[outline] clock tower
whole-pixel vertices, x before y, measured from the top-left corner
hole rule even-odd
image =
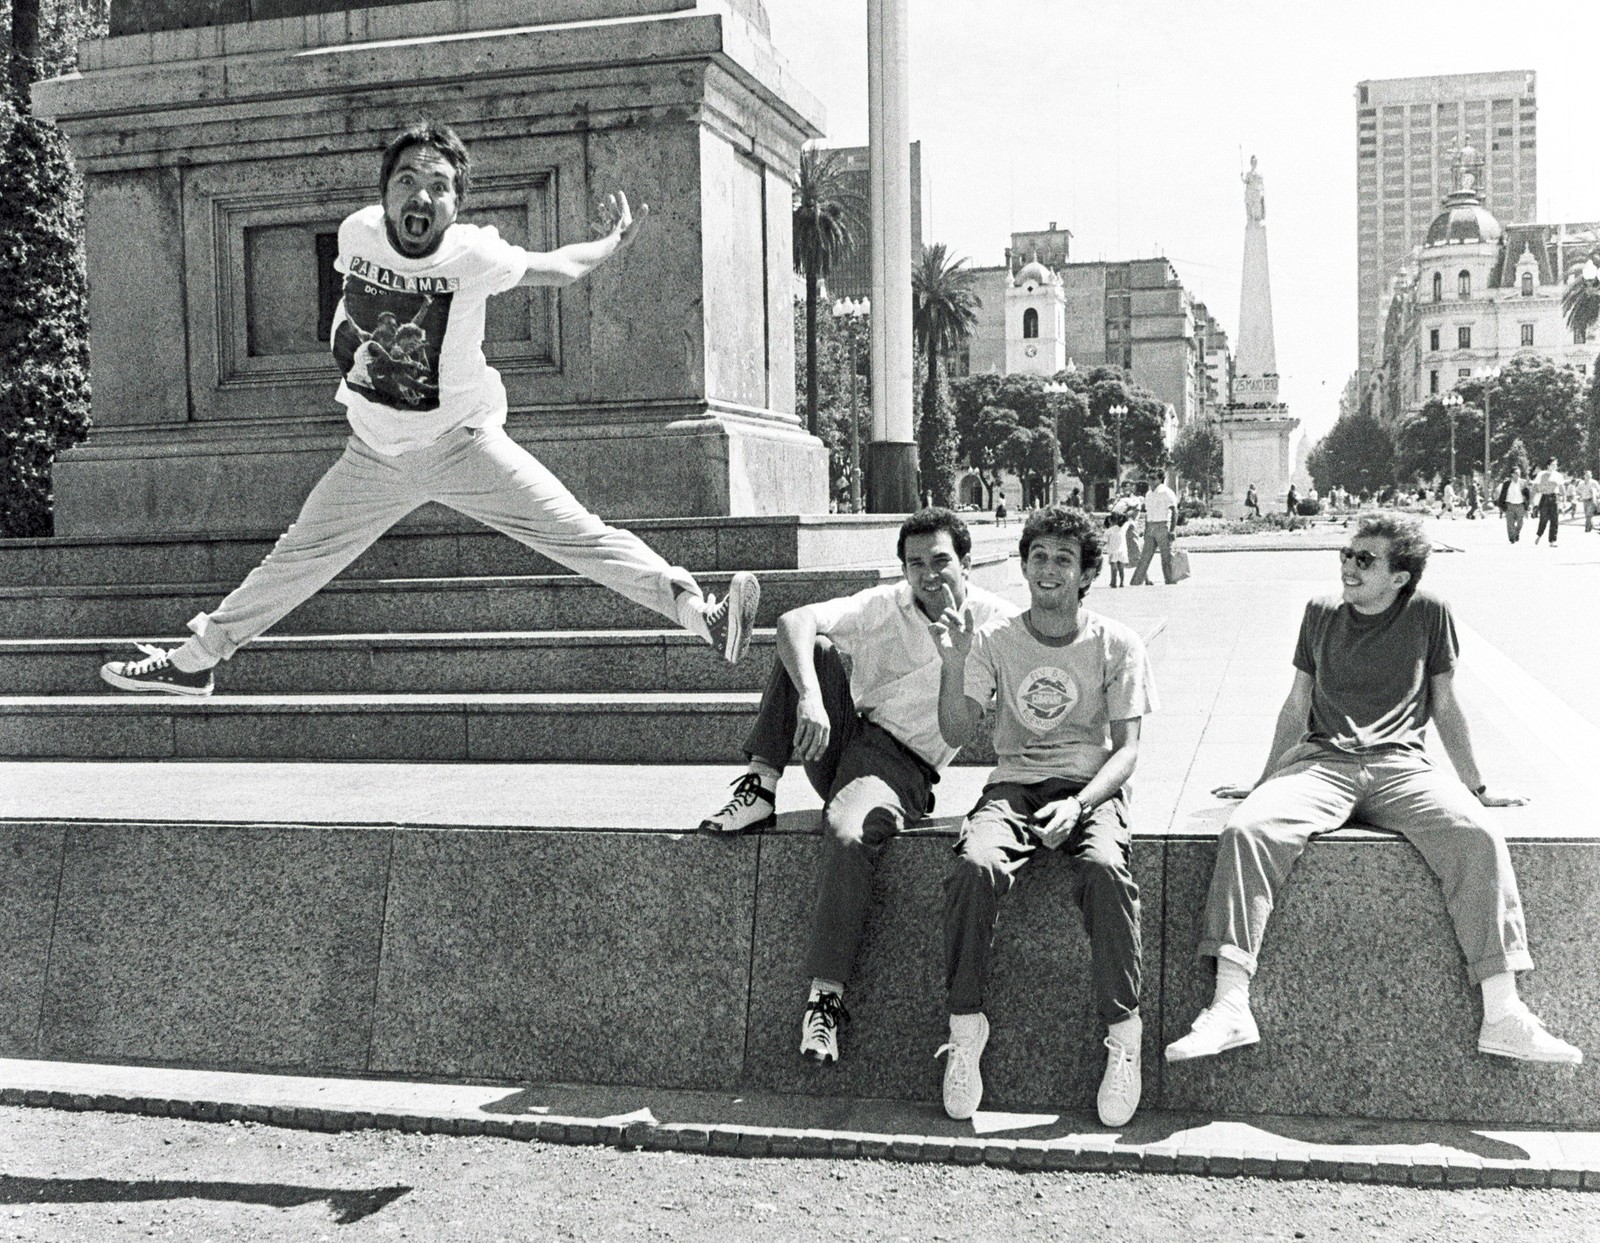
[[[1065,324],[1065,293],[1061,278],[1035,259],[1024,265],[1011,280],[1005,291],[1006,369],[1008,374],[1052,375],[1064,369],[1066,361]]]

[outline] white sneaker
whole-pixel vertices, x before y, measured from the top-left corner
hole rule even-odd
[[[1217,1055],[1223,1052],[1259,1042],[1259,1032],[1250,1008],[1224,1004],[1213,1004],[1204,1009],[1193,1023],[1190,1032],[1167,1046],[1165,1054],[1167,1062],[1176,1062]]]
[[[836,1063],[839,1059],[838,1034],[840,1026],[849,1021],[849,1015],[844,1006],[840,995],[832,992],[822,992],[808,1001],[803,1018],[800,1052],[806,1058],[821,1065]]]
[[[980,1013],[972,1017],[978,1020],[976,1034],[958,1040],[952,1030],[952,1040],[937,1050],[934,1056],[948,1055],[943,1084],[943,1104],[948,1116],[956,1120],[971,1119],[982,1100],[983,1086],[979,1063],[989,1035],[989,1024],[985,1016]]]
[[[1580,1049],[1548,1032],[1541,1021],[1524,1007],[1495,1023],[1485,1020],[1480,1029],[1477,1048],[1482,1053],[1526,1061],[1565,1064],[1582,1064],[1583,1055]]]
[[[714,595],[703,602],[702,615],[712,647],[720,650],[724,660],[730,664],[737,664],[747,652],[755,626],[761,594],[759,579],[745,570],[732,575],[726,597],[718,603]]]
[[[1137,1109],[1142,1091],[1142,1080],[1140,1051],[1137,1046],[1130,1048],[1108,1035],[1104,1042],[1109,1052],[1106,1068],[1097,1094],[1097,1112],[1102,1125],[1112,1128],[1122,1128],[1130,1121]]]
[[[729,802],[714,815],[701,821],[697,829],[703,833],[726,835],[738,835],[754,831],[764,831],[775,826],[775,791],[766,788],[758,774],[748,771],[733,783],[734,793]]]

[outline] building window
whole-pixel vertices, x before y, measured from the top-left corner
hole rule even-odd
[[[1437,351],[1440,349],[1440,331],[1437,327],[1429,330],[1429,351]]]
[[[1520,344],[1525,347],[1534,345],[1534,325],[1530,323],[1525,323],[1520,325]]]
[[[1429,374],[1429,390],[1430,394],[1438,394],[1440,383],[1438,370],[1431,370]]]
[[[1458,326],[1458,348],[1463,349],[1470,349],[1472,344],[1471,338],[1472,334],[1470,326]]]
[[[1524,271],[1521,276],[1521,288],[1520,292],[1522,297],[1532,297],[1534,292],[1534,280],[1532,272]]]
[[[1471,368],[1458,368],[1458,382],[1466,380],[1471,378]]]
[[[1588,339],[1588,332],[1587,328],[1574,328],[1573,335],[1574,344],[1586,344]]]
[[[1463,299],[1470,298],[1471,294],[1471,277],[1470,272],[1466,270],[1462,270],[1458,275],[1458,297]]]
[[[1432,280],[1432,299],[1435,303],[1442,301],[1442,274],[1438,272],[1434,272]]]
[[[1039,334],[1039,317],[1036,309],[1030,307],[1024,311],[1023,324],[1023,335],[1025,339],[1037,338]]]
[[[1579,375],[1586,376],[1587,374],[1587,365],[1583,363],[1576,364],[1576,370]]]

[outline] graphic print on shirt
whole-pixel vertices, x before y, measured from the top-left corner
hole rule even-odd
[[[402,411],[433,411],[439,407],[439,359],[458,278],[411,276],[396,273],[364,258],[351,258],[343,295],[335,315],[330,346],[348,387],[374,403]]]
[[[1080,698],[1080,692],[1076,683],[1066,671],[1054,666],[1035,668],[1020,680],[1015,697],[1017,714],[1024,726],[1034,733],[1045,734],[1056,728],[1069,714]]]

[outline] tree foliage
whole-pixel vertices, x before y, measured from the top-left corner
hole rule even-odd
[[[1194,419],[1180,431],[1172,450],[1173,462],[1182,478],[1194,483],[1205,497],[1210,497],[1221,490],[1223,479],[1223,447],[1221,434],[1216,424],[1206,419]]]
[[[818,366],[817,343],[821,282],[862,232],[864,212],[859,196],[848,186],[837,151],[815,147],[802,149],[798,181],[793,196],[792,217],[794,266],[806,279],[804,351],[806,384],[804,405],[807,430],[818,435]]]
[[[1464,404],[1458,407],[1447,406],[1439,398],[1433,398],[1401,424],[1395,437],[1394,474],[1397,481],[1408,481],[1417,477],[1428,479],[1450,477],[1452,426],[1455,446],[1455,476],[1481,472],[1483,467],[1481,389],[1479,384],[1476,404]],[[1462,385],[1462,397],[1469,397]]]
[[[1355,493],[1368,491],[1374,494],[1395,481],[1394,461],[1395,451],[1392,437],[1384,423],[1370,414],[1357,412],[1343,415],[1308,454],[1307,466],[1319,491],[1325,494],[1336,485]]]
[[[854,377],[857,416],[859,420],[859,453],[864,468],[872,433],[870,379],[870,318],[836,320],[829,315],[821,317],[818,327],[818,434],[829,454],[829,495],[841,512],[847,510],[850,497],[851,443],[850,428],[851,408],[850,333],[856,336],[856,371]],[[795,315],[796,352],[803,344],[805,329],[802,315]],[[804,377],[796,376],[796,407],[803,407],[806,387]]]
[[[1554,455],[1570,466],[1584,460],[1587,440],[1580,379],[1574,371],[1540,355],[1522,354],[1513,357],[1490,384],[1490,415],[1492,448],[1497,462],[1501,455],[1500,447],[1520,438],[1533,461],[1541,462]],[[1470,399],[1475,393],[1464,383],[1459,390]]]
[[[912,312],[914,341],[925,362],[926,372],[922,389],[922,408],[918,439],[923,491],[934,504],[947,506],[953,503],[957,468],[957,433],[948,402],[943,401],[939,361],[961,344],[975,326],[981,301],[973,288],[974,275],[966,266],[966,260],[950,257],[943,243],[928,245],[912,272]]]
[[[87,290],[82,243],[82,189],[59,131],[7,102],[0,106],[0,127],[5,136],[0,151],[0,535],[41,536],[52,532],[51,469],[56,453],[85,439],[89,423]]]

